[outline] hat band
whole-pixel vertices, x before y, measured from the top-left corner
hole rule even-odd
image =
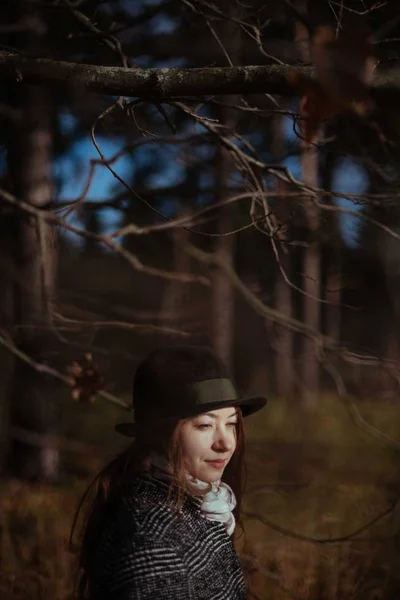
[[[212,405],[226,403],[228,407],[230,402],[235,401],[239,398],[236,390],[231,380],[227,378],[216,378],[198,382],[176,389],[172,394],[170,389],[168,395],[163,397],[168,401],[163,403],[157,409],[149,403],[144,403],[142,410],[134,409],[135,417],[135,423],[151,423],[158,419],[173,418],[185,418],[194,412],[199,413],[199,407],[204,407],[205,413],[207,405]]]
[[[188,391],[191,396],[196,406],[204,405],[216,402],[222,402],[234,400],[238,398],[236,390],[231,380],[226,378],[221,378],[219,379],[213,379],[197,382],[188,386]]]

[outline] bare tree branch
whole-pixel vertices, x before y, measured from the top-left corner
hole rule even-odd
[[[310,67],[275,65],[228,67],[150,69],[115,67],[67,62],[41,58],[31,58],[15,53],[0,51],[0,75],[21,83],[45,84],[50,86],[79,85],[92,92],[115,96],[140,97],[154,101],[175,97],[238,94],[245,95],[259,93],[279,94],[285,96],[298,95],[298,91],[289,83],[288,74],[294,71],[309,79],[314,79],[315,71]],[[400,68],[395,67],[378,72],[371,88],[377,99],[389,103],[397,103],[400,97]]]

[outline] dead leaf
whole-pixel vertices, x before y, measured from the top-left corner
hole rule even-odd
[[[299,108],[302,135],[305,143],[309,144],[317,141],[320,137],[324,121],[331,119],[343,112],[349,110],[359,115],[365,116],[373,110],[374,104],[369,91],[369,86],[372,80],[374,63],[369,32],[366,26],[360,24],[336,37],[335,31],[330,26],[322,25],[316,28],[312,38],[312,56],[315,67],[315,81],[293,70],[289,72],[287,77],[290,84],[297,89],[301,97]]]
[[[75,401],[93,403],[99,390],[103,388],[103,379],[99,372],[97,365],[93,361],[91,353],[87,353],[81,363],[75,361],[68,367],[68,371],[71,376],[73,381],[72,388],[72,397]]]
[[[332,103],[341,112],[345,110],[352,110],[358,114],[367,115],[373,108],[373,102],[369,92],[369,86],[372,80],[373,72],[373,64],[372,47],[370,39],[370,33],[366,26],[360,24],[340,32],[337,38],[334,30],[330,27],[325,25],[317,27],[312,38],[312,56],[316,71],[316,78]]]

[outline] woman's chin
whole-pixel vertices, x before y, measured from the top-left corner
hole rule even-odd
[[[206,483],[212,483],[218,480],[220,480],[223,474],[224,469],[211,467],[206,467],[208,468],[202,469],[196,477],[198,479]]]

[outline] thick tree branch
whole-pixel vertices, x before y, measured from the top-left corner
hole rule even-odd
[[[275,65],[228,67],[149,69],[114,67],[58,61],[42,58],[31,58],[0,50],[0,75],[7,78],[23,83],[43,84],[52,86],[81,85],[89,91],[106,95],[139,97],[157,100],[186,96],[193,96],[266,93],[287,96],[297,95],[297,91],[288,81],[289,70],[295,70],[308,78],[314,78],[314,70],[310,67],[295,67],[283,65]],[[400,68],[395,68],[377,73],[372,90],[377,99],[384,102],[398,102],[400,98]]]

